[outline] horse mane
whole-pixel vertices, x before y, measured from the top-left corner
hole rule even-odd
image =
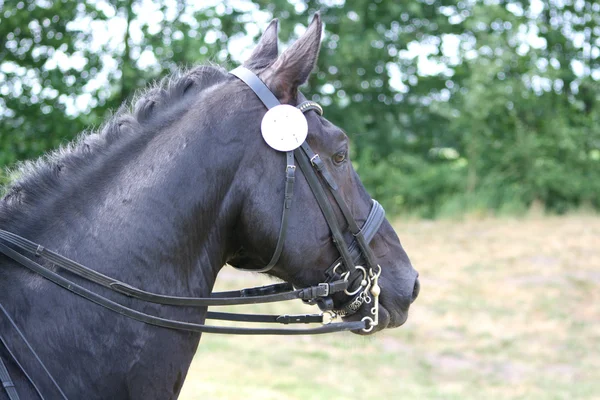
[[[104,155],[117,144],[143,131],[142,126],[151,121],[156,124],[161,125],[161,117],[168,120],[169,110],[185,105],[201,91],[222,81],[227,75],[227,71],[219,66],[212,64],[196,67],[189,70],[178,70],[157,82],[152,86],[136,93],[131,101],[125,103],[96,131],[84,131],[73,141],[35,160],[20,162],[12,172],[18,177],[16,181],[0,189],[0,195],[5,194],[0,200],[0,223],[4,223],[14,218],[16,213],[22,206],[31,205],[45,194],[56,192],[66,184],[66,171],[79,171],[89,165],[96,159]]]

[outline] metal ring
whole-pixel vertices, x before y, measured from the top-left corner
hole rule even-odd
[[[340,262],[334,266],[333,271],[334,275],[336,273],[338,272],[336,272],[338,267],[342,265],[342,263]]]
[[[377,273],[374,273],[372,267],[369,271],[369,275],[372,277],[379,277],[381,275],[382,269],[380,265],[378,264],[377,263],[378,271]]]
[[[355,291],[351,292],[349,292],[347,288],[346,290],[345,288],[344,293],[350,296],[354,295],[358,293],[362,290],[364,290],[370,286],[371,281],[369,277],[365,268],[359,265],[358,265],[354,268],[361,270],[363,274],[363,276],[362,280],[366,280],[367,281],[367,285],[363,287],[361,284]]]
[[[362,331],[366,333],[368,333],[372,331],[375,325],[374,324],[373,325],[374,321],[371,317],[367,316],[364,317],[360,320],[363,321],[370,321],[369,324],[370,325],[368,329],[367,328],[363,328]]]

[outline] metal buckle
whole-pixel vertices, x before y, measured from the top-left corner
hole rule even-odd
[[[290,170],[294,171],[296,170],[296,166],[294,165],[287,165],[286,170],[287,173]]]
[[[319,283],[317,286],[320,288],[324,288],[325,294],[324,294],[319,297],[326,297],[329,295],[330,291],[330,287],[328,283]]]
[[[314,156],[310,158],[310,161],[313,166],[317,166],[316,165],[314,160],[319,159],[320,161],[320,157],[319,154],[315,154]]]

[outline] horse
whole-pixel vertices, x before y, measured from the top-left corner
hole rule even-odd
[[[99,131],[82,134],[78,140],[34,162],[21,165],[18,180],[9,186],[0,204],[0,230],[7,234],[0,239],[0,321],[0,364],[5,391],[0,390],[0,399],[24,398],[117,399],[177,399],[209,314],[207,307],[179,307],[177,302],[143,301],[137,295],[156,293],[161,299],[210,299],[213,286],[223,265],[265,273],[288,284],[288,289],[327,310],[338,310],[354,334],[368,334],[402,325],[419,291],[418,277],[394,230],[362,184],[349,159],[347,134],[325,118],[319,105],[309,102],[299,90],[315,67],[321,43],[322,23],[318,13],[300,38],[279,56],[277,41],[278,20],[271,21],[243,67],[243,73],[234,74],[217,65],[200,66],[170,78],[142,94],[130,109],[122,107]],[[276,108],[288,107],[281,118],[296,118],[299,104],[306,126],[304,147],[278,151],[260,135],[266,115]],[[31,258],[24,259],[26,250],[7,240],[11,237],[23,239],[18,243],[34,244]],[[102,286],[88,277],[114,277],[112,283]],[[271,95],[278,106],[267,110],[262,97]],[[297,127],[278,123],[274,135]],[[281,296],[258,288],[258,297]],[[42,276],[23,266],[44,267]],[[173,327],[160,321],[187,321]],[[94,292],[91,301],[80,293]],[[54,280],[68,279],[62,286]],[[302,169],[296,173],[294,162]]]

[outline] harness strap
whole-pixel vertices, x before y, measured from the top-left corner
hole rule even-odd
[[[254,92],[268,109],[270,109],[280,104],[281,104],[275,96],[265,84],[259,77],[249,70],[242,66],[240,66],[229,72],[241,80],[250,88],[254,91]]]
[[[308,183],[329,226],[332,235],[333,241],[341,256],[348,271],[352,274],[355,270],[353,261],[348,249],[335,214],[324,190],[320,183],[317,175],[311,166],[305,149],[310,149],[306,141],[300,148],[295,150],[296,159]]]
[[[220,292],[215,292],[210,296],[216,298],[229,297],[242,297],[261,296],[275,294],[294,290],[293,285],[287,282],[279,283],[263,286],[230,291]]]
[[[286,315],[275,315],[253,314],[239,314],[220,312],[208,312],[206,319],[223,320],[243,322],[266,323],[279,323],[283,324],[298,323],[319,323],[323,322],[323,315],[319,314]]]
[[[326,286],[320,285],[314,286],[318,289],[304,288],[286,292],[280,292],[282,287],[290,287],[283,284],[273,285],[273,293],[264,295],[252,295],[250,291],[260,291],[261,288],[246,289],[250,292],[239,291],[215,293],[210,297],[202,298],[170,296],[148,292],[112,278],[90,269],[65,257],[46,249],[38,250],[41,246],[17,235],[0,229],[0,239],[12,244],[30,253],[47,260],[60,267],[85,279],[127,296],[154,303],[168,305],[203,307],[204,306],[221,306],[266,303],[298,299],[307,299],[311,293],[323,296],[341,291],[347,288],[340,282],[330,282]],[[12,256],[2,249],[14,250],[0,244],[0,251],[12,258]],[[229,294],[243,297],[224,297]],[[14,252],[20,256],[30,261],[19,253]],[[47,270],[46,268],[36,263],[42,269]]]
[[[331,193],[334,198],[344,217],[348,224],[348,228],[355,237],[359,247],[361,250],[369,268],[375,268],[376,263],[372,254],[368,246],[368,241],[366,241],[363,234],[346,203],[341,196],[339,188],[331,174],[318,154],[314,153],[308,144],[306,142],[302,145],[302,149],[310,160],[314,167],[321,175],[330,188]]]
[[[311,163],[324,179],[330,188],[331,192],[347,223],[350,231],[354,236],[369,268],[375,268],[376,262],[368,244],[345,202],[338,191],[338,186],[318,154],[314,153],[306,141],[300,147]],[[350,255],[336,218],[325,193],[316,177],[311,176],[304,162],[300,162],[299,151],[295,149],[296,157],[328,223],[335,243],[350,274],[354,274],[355,268],[353,259]],[[230,72],[241,80],[252,90],[268,109],[281,104],[262,80],[256,74],[241,65]],[[283,216],[276,251],[268,265],[254,272],[266,272],[274,266],[280,256],[286,234],[284,224],[287,226],[286,214],[285,199],[284,202]],[[315,103],[305,102],[297,107],[303,112],[314,109],[321,115],[323,109],[317,109]],[[291,152],[287,152],[288,166],[289,166]]]
[[[286,155],[287,164],[286,169],[286,174],[283,205],[280,229],[275,251],[271,259],[267,265],[259,269],[247,269],[236,267],[233,268],[243,271],[263,273],[271,270],[275,266],[281,255],[287,234],[288,219],[289,211],[292,207],[294,188],[296,167],[294,161],[294,153],[290,150]]]
[[[364,224],[361,229],[363,235],[366,242],[370,243],[382,224],[385,218],[385,209],[373,198],[371,210]],[[349,247],[349,251],[355,263],[359,263],[362,253],[356,240],[354,240]],[[326,275],[333,280],[334,275],[333,270],[339,263],[343,261],[342,258],[338,258],[326,271]]]
[[[44,400],[46,398],[42,395],[42,391],[47,395],[49,399],[60,399],[67,400],[66,396],[43,362],[8,313],[4,307],[0,304],[0,332],[3,332],[4,336],[0,336],[0,340],[14,361],[26,377],[38,395],[40,399]],[[36,374],[37,383],[33,381],[30,374],[26,371],[38,370],[37,367],[40,367],[44,373]],[[30,357],[23,357],[24,353],[30,355]],[[18,354],[23,358],[19,359],[15,354]]]
[[[321,334],[351,330],[359,330],[368,328],[366,321],[344,322],[326,325],[317,328],[303,329],[253,328],[248,328],[213,326],[173,320],[150,315],[127,307],[108,299],[85,288],[67,279],[31,260],[5,245],[0,244],[0,251],[25,267],[73,293],[110,310],[136,320],[152,325],[178,330],[183,330],[201,333],[235,334],[246,335],[266,335],[275,334],[290,335]],[[313,288],[299,289],[300,294],[304,295],[313,294]]]
[[[295,172],[294,155],[291,150],[286,153],[287,162],[286,171],[285,192],[280,229],[275,251],[269,262],[266,266],[259,269],[247,269],[235,267],[234,268],[244,271],[264,273],[269,271],[275,266],[281,255],[287,233],[288,219],[288,212],[292,206],[294,188]],[[252,90],[268,109],[270,109],[281,104],[275,96],[259,77],[249,70],[241,66],[229,72],[244,82]]]
[[[14,384],[11,378],[7,368],[0,357],[0,381],[6,392],[10,400],[19,400],[19,396],[17,392]]]

